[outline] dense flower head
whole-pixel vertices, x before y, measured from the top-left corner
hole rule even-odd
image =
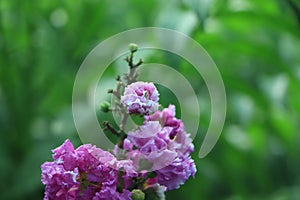
[[[81,200],[79,199],[85,200],[89,199],[94,200],[111,199],[111,195],[118,199],[130,199],[130,191],[124,190],[120,193],[116,191],[118,180],[118,166],[121,165],[112,154],[109,153],[89,144],[83,145],[75,150],[72,144],[68,139],[61,146],[53,150],[53,162],[46,162],[41,166],[42,172],[42,183],[46,185],[45,197],[43,198],[46,200],[54,199],[59,200]]]
[[[157,111],[158,107],[159,94],[156,88],[153,83],[141,82],[134,82],[126,87],[124,93],[121,97],[121,103],[127,107],[129,113],[132,114],[138,114],[147,115]]]
[[[127,156],[134,160],[137,160],[137,156],[141,160],[145,160],[149,163],[147,170],[155,171],[157,175],[157,182],[162,185],[166,186],[168,190],[176,189],[187,180],[190,176],[194,176],[196,172],[196,168],[193,160],[191,159],[190,154],[194,149],[191,139],[184,129],[183,123],[179,120],[175,118],[175,107],[172,105],[162,111],[158,111],[151,115],[145,117],[146,119],[143,125],[139,127],[139,129],[128,132],[128,135],[123,144],[123,148],[129,152]],[[135,161],[136,164],[140,162]]]

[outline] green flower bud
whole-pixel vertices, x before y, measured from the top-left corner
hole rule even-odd
[[[109,112],[110,110],[110,103],[106,101],[105,101],[101,103],[100,106],[100,110],[103,112]]]
[[[131,196],[132,200],[144,200],[145,199],[145,195],[144,192],[138,189],[134,189],[133,191],[132,189],[132,195]]]
[[[130,51],[133,53],[137,51],[138,49],[138,45],[134,43],[130,43],[128,46]]]

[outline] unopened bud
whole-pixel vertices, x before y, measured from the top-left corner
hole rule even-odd
[[[130,43],[128,46],[130,51],[133,53],[137,51],[138,49],[138,45],[134,43]]]
[[[110,110],[110,103],[106,101],[105,101],[101,103],[100,106],[100,110],[103,112],[109,112]]]
[[[132,200],[144,200],[145,198],[145,193],[142,191],[138,189],[134,189],[133,191],[132,189],[132,195],[131,196]]]

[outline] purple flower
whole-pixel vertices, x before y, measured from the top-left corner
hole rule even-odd
[[[181,120],[177,119],[175,116],[175,107],[174,105],[170,105],[166,108],[161,111],[157,110],[154,114],[147,116],[145,116],[145,120],[150,122],[153,121],[158,121],[162,127],[171,129],[169,136],[170,139],[176,141],[171,143],[171,149],[175,149],[180,152],[184,154],[189,154],[193,152],[194,151],[194,147],[191,140],[190,135],[185,132],[184,125]]]
[[[130,199],[130,192],[124,189],[122,193],[117,192],[118,176],[118,167],[122,168],[130,169],[131,162],[120,162],[111,154],[98,148],[89,144],[83,145],[79,147],[75,150],[72,144],[68,139],[61,146],[53,150],[53,162],[46,162],[41,166],[42,172],[42,183],[46,185],[44,200],[52,199],[63,200],[80,200],[93,199],[97,200],[104,199],[111,199],[112,196],[117,198],[115,199]]]
[[[149,116],[145,116],[145,119],[148,121],[159,121],[162,127],[171,127],[173,128],[170,134],[170,138],[174,138],[178,132],[180,132],[184,131],[184,126],[180,119],[175,118],[175,106],[173,105],[169,105],[169,107],[164,109],[161,111],[157,111],[153,114]]]
[[[171,164],[163,168],[156,171],[157,176],[158,180],[158,183],[166,186],[168,190],[178,189],[180,185],[184,183],[190,176],[194,176],[196,172],[196,168],[194,162],[191,158],[190,156],[184,156],[182,155],[178,157]]]
[[[153,83],[139,82],[134,82],[126,87],[123,96],[121,96],[121,103],[125,105],[127,107],[130,114],[138,114],[147,115],[152,113],[158,110],[158,106],[159,94],[156,88]]]
[[[136,130],[128,132],[128,135],[123,144],[123,148],[128,151],[127,157],[134,160],[137,164],[137,156],[141,160],[146,160],[150,164],[147,169],[155,171],[157,175],[157,180],[159,184],[166,186],[168,190],[176,189],[187,180],[190,176],[194,176],[196,172],[196,168],[194,162],[190,156],[194,149],[190,136],[185,132],[183,123],[179,119],[175,118],[175,107],[172,105],[161,111],[157,111],[153,114],[149,116],[145,116],[145,123]],[[135,154],[130,153],[134,150]]]
[[[95,196],[94,196],[92,200],[108,200],[106,199],[115,200],[131,200],[131,192],[127,190],[123,190],[122,193],[119,193],[115,191],[116,190],[111,188],[111,187],[105,187],[100,190],[102,191],[97,192]]]

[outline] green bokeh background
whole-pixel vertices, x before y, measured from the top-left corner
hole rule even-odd
[[[209,200],[214,199],[237,200],[259,199],[276,200],[295,200],[300,199],[300,113],[300,2],[296,0],[149,0],[110,1],[106,0],[34,0],[30,1],[0,0],[0,7],[0,181],[0,199],[6,200],[15,199],[29,200],[42,199],[44,190],[40,180],[40,164],[51,159],[51,149],[59,145],[68,137],[77,146],[81,144],[75,129],[71,109],[73,84],[78,68],[85,57],[98,43],[115,34],[133,28],[151,26],[170,28],[184,33],[196,40],[206,49],[217,65],[223,78],[226,89],[228,106],[226,123],[221,137],[213,151],[205,159],[198,159],[197,154],[210,119],[210,102],[206,87],[201,78],[197,77],[184,61],[166,53],[158,53],[148,58],[173,66],[187,77],[193,85],[201,103],[201,115],[200,128],[195,141],[196,151],[193,155],[198,169],[195,179],[190,179],[179,190],[167,192],[167,199]],[[163,102],[167,102],[174,97],[166,90],[161,96]]]

